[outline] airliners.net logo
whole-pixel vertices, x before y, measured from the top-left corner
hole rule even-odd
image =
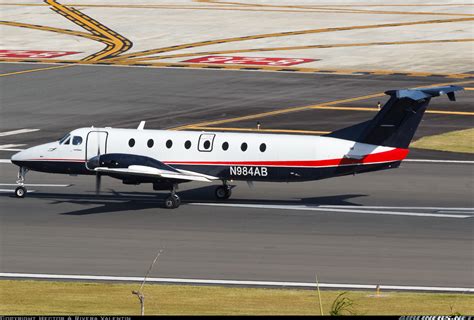
[[[403,320],[474,320],[474,316],[402,316],[398,319]]]

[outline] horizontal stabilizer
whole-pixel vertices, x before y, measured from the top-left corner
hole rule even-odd
[[[430,98],[439,96],[447,93],[449,99],[452,101],[455,101],[455,96],[454,92],[457,91],[463,90],[463,88],[459,86],[449,85],[451,86],[445,86],[426,88],[411,89],[395,90],[390,90],[385,92],[385,94],[401,99],[405,98],[417,101]]]

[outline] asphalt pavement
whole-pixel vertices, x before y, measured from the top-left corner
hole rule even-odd
[[[316,272],[321,282],[336,283],[474,287],[473,218],[473,164],[408,162],[393,170],[298,184],[256,183],[252,190],[244,183],[238,183],[231,200],[223,204],[213,199],[213,186],[202,184],[183,185],[180,192],[184,204],[174,211],[161,208],[166,193],[153,192],[150,186],[126,186],[115,180],[104,178],[102,196],[95,197],[93,178],[28,173],[28,183],[71,185],[67,186],[32,186],[26,199],[12,197],[17,168],[7,163],[0,163],[0,272],[65,274],[142,276],[159,248],[165,250],[151,276],[159,277],[313,282]],[[0,145],[19,145],[11,148],[24,148],[56,139],[71,129],[84,126],[136,127],[141,120],[147,120],[147,128],[163,129],[206,121],[223,119],[368,95],[391,89],[446,83],[446,79],[397,76],[307,74],[85,66],[74,66],[1,77],[2,132],[33,127],[39,131],[0,137]],[[332,130],[372,117],[371,112],[327,110],[309,110],[277,116],[227,123],[226,127],[248,127],[260,120],[265,128],[308,130]],[[427,114],[417,136],[472,127],[472,116]],[[473,97],[466,92],[454,104],[443,97],[433,100],[432,110],[469,111]],[[470,155],[413,150],[411,158],[473,160]],[[45,65],[1,64],[2,74],[51,66]],[[340,105],[372,107],[382,97]],[[0,151],[0,158],[8,159],[14,151]]]

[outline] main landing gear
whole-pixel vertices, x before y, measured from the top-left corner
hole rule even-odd
[[[174,209],[179,207],[181,203],[181,199],[180,198],[176,193],[177,188],[177,184],[173,184],[170,195],[165,199],[164,204],[165,208],[170,209]],[[225,200],[230,198],[232,192],[231,191],[232,187],[227,184],[227,181],[224,180],[222,186],[218,186],[215,190],[215,195],[217,199],[221,200]]]
[[[223,181],[223,185],[216,188],[215,191],[215,195],[217,199],[221,200],[225,200],[230,198],[232,192],[231,189],[231,185],[230,187],[227,183],[227,181]]]
[[[180,206],[181,202],[181,201],[180,197],[176,194],[177,184],[173,184],[173,187],[172,187],[170,196],[167,197],[164,202],[165,208],[170,209],[178,208]]]
[[[20,166],[18,174],[18,178],[16,182],[18,185],[18,186],[15,190],[15,196],[19,198],[23,198],[26,196],[27,190],[25,186],[24,185],[25,180],[25,176],[28,171],[28,169]]]

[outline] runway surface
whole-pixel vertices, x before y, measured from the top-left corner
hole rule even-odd
[[[93,190],[94,181],[85,177],[72,178],[31,173],[30,183],[74,183],[73,187],[29,187],[35,191],[23,199],[17,199],[5,192],[0,194],[2,230],[2,272],[138,276],[143,274],[159,248],[164,248],[164,252],[151,276],[178,278],[286,281],[313,281],[316,272],[321,282],[340,283],[473,287],[474,283],[472,235],[474,211],[455,208],[472,208],[472,165],[407,164],[397,170],[302,184],[278,184],[256,183],[254,190],[239,182],[232,200],[226,203],[230,207],[198,206],[190,203],[213,204],[213,188],[200,185],[182,186],[181,195],[185,203],[177,210],[161,209],[164,192],[156,195],[147,188],[126,186],[109,179],[104,179],[104,196],[96,198]],[[288,210],[276,207],[295,206],[315,207],[320,205],[339,206],[361,206],[359,210],[434,214],[434,216],[390,215],[351,212],[352,207],[344,212]],[[3,164],[2,182],[15,175],[13,166]],[[393,209],[371,209],[362,206],[393,206]],[[398,207],[439,207],[434,209],[402,209]],[[246,204],[247,208],[233,207],[232,204]],[[270,208],[257,208],[252,205],[274,206]],[[468,214],[471,218],[457,218]]]
[[[184,203],[177,211],[160,208],[165,194],[152,192],[150,186],[125,186],[111,179],[103,179],[104,193],[98,199],[94,194],[93,177],[74,177],[28,173],[28,184],[74,184],[69,187],[30,186],[31,192],[26,199],[14,199],[11,193],[17,170],[12,164],[0,163],[0,207],[1,231],[0,272],[11,272],[133,276],[142,276],[159,248],[165,250],[151,276],[158,277],[312,282],[316,272],[321,282],[342,283],[474,287],[473,220],[473,165],[445,163],[404,163],[400,169],[321,181],[296,184],[256,183],[254,190],[240,182],[227,206],[214,206],[213,186],[198,184],[183,185],[180,190]],[[10,149],[23,148],[56,139],[73,128],[84,126],[134,127],[142,120],[147,120],[147,128],[171,128],[204,121],[219,120],[281,109],[315,104],[378,93],[391,89],[446,83],[447,79],[363,75],[359,76],[133,68],[73,66],[59,69],[18,74],[1,78],[2,96],[1,132],[28,128],[40,131],[1,136],[0,145],[10,145]],[[248,127],[259,121],[267,128],[314,130],[332,130],[370,118],[374,113],[328,110],[307,110],[283,115],[226,123],[227,127]],[[417,135],[437,133],[472,127],[472,116],[427,114]],[[442,97],[432,102],[432,110],[472,111],[472,95],[461,94],[455,104]],[[414,151],[412,157],[439,159],[472,160],[472,155]],[[3,73],[51,67],[47,65],[0,64]],[[351,106],[375,106],[378,98],[340,104]],[[0,151],[1,159],[8,159],[14,151]]]
[[[318,104],[377,94],[383,96],[340,103],[336,106],[361,107],[376,107],[378,101],[384,102],[389,97],[382,94],[386,90],[466,81],[461,79],[449,79],[434,77],[423,78],[398,76],[304,74],[201,70],[159,69],[132,67],[88,66],[65,66],[64,68],[0,77],[2,89],[2,131],[14,130],[20,128],[40,128],[42,133],[28,136],[12,136],[2,140],[2,144],[26,141],[33,145],[56,139],[73,127],[91,126],[136,127],[141,120],[147,120],[147,128],[164,129],[203,122],[221,120],[271,111]],[[236,127],[255,128],[258,120],[264,128],[328,131],[339,129],[372,118],[375,112],[306,109],[302,111],[255,118],[213,125],[217,127]],[[427,114],[417,133],[417,137],[459,129],[472,128],[474,116]],[[454,104],[445,97],[432,99],[431,110],[472,112],[473,94],[461,93]],[[25,64],[0,64],[3,73],[25,71]],[[47,68],[53,65],[30,64],[30,69]]]

